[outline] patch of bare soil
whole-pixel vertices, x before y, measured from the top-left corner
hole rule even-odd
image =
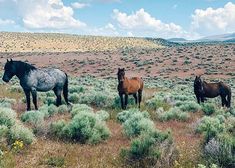
[[[120,67],[125,67],[127,76],[157,77],[172,78],[178,77],[181,78],[193,77],[196,75],[204,74],[205,78],[223,79],[235,77],[235,45],[221,45],[203,45],[179,47],[173,47],[169,48],[148,50],[144,49],[109,51],[73,52],[54,52],[48,53],[40,52],[18,53],[0,53],[0,62],[3,66],[8,58],[12,58],[16,60],[27,61],[38,67],[57,67],[62,69],[70,75],[77,76],[86,75],[90,75],[98,77],[116,77],[117,69]]]

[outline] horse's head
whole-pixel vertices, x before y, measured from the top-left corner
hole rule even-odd
[[[16,68],[12,59],[8,60],[7,58],[7,62],[4,67],[4,74],[2,80],[5,82],[9,82],[11,79],[16,73]]]
[[[125,69],[123,68],[118,68],[118,74],[117,72],[118,80],[119,82],[123,82],[124,81],[125,73]]]
[[[194,87],[195,87],[201,90],[203,87],[203,79],[202,81],[201,76],[196,76],[195,80],[194,81]]]

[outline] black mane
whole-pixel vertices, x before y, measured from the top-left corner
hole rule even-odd
[[[32,70],[36,70],[37,68],[30,64],[20,61],[13,61],[13,63],[17,68],[18,70],[16,75],[19,76],[17,75],[21,76],[27,74]]]

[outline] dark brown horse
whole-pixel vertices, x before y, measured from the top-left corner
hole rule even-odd
[[[222,101],[222,105],[223,107],[225,106],[229,108],[231,104],[231,89],[229,86],[222,82],[214,83],[208,83],[202,80],[200,76],[196,76],[195,80],[194,81],[194,92],[196,96],[198,102],[200,105],[200,102],[204,102],[205,98],[214,98],[218,96],[220,96]]]
[[[139,108],[140,108],[140,104],[142,99],[142,93],[144,84],[142,79],[138,77],[134,77],[130,79],[129,80],[126,76],[125,78],[125,71],[124,67],[123,69],[118,68],[118,74],[117,72],[118,80],[118,90],[121,102],[121,105],[122,109],[126,109],[128,102],[128,95],[133,95],[133,96],[135,99],[136,104],[140,103],[139,104]],[[123,100],[123,95],[125,95],[125,103]]]

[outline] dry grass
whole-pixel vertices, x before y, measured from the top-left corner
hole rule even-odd
[[[161,130],[171,129],[174,139],[174,141],[179,152],[179,157],[177,161],[175,161],[174,167],[177,168],[196,168],[202,159],[201,156],[202,153],[201,148],[202,137],[199,135],[195,134],[192,126],[194,122],[196,122],[199,118],[203,117],[201,112],[199,113],[191,113],[190,120],[186,122],[181,122],[174,120],[169,121],[165,122],[159,122],[155,125]]]
[[[16,165],[17,163],[17,168],[34,167],[51,167],[48,164],[48,159],[55,158],[60,158],[59,161],[64,159],[64,163],[63,167],[105,167],[109,168],[114,167],[119,167],[123,164],[120,162],[119,153],[121,148],[129,146],[129,140],[121,133],[122,131],[121,125],[111,120],[107,123],[112,133],[112,137],[106,141],[100,144],[96,145],[92,145],[82,144],[67,142],[63,142],[59,140],[55,140],[48,138],[44,138],[42,137],[38,138],[35,144],[31,145],[29,149],[23,151],[23,154],[16,155],[15,159]]]
[[[83,36],[63,34],[41,33],[16,33],[0,32],[0,52],[66,52],[77,51],[81,52],[92,51],[100,51],[115,50],[128,47],[129,48],[162,48],[162,46],[142,38],[112,37],[88,36]]]

